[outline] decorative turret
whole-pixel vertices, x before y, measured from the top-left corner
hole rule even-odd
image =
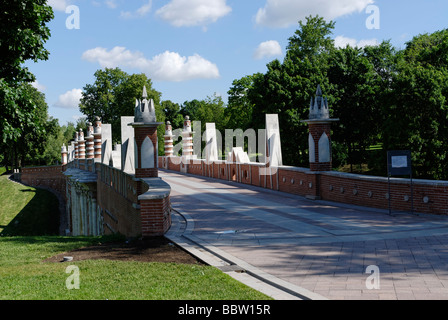
[[[189,116],[187,115],[184,120],[183,130],[182,135],[182,155],[186,157],[190,157],[193,156],[193,133],[191,127],[191,122]]]
[[[75,132],[75,137],[74,141],[75,149],[75,159],[78,159],[79,157],[79,143],[78,145],[79,137],[79,133],[77,132]]]
[[[158,146],[157,127],[163,123],[157,122],[156,117],[154,103],[152,99],[148,100],[146,87],[143,87],[142,100],[136,100],[134,119],[134,123],[128,124],[134,128],[134,134],[136,145],[135,174],[136,178],[151,178],[158,177]]]
[[[79,131],[78,146],[79,155],[79,159],[85,159],[86,154],[85,145],[84,133],[81,128]]]
[[[62,165],[66,165],[68,162],[68,154],[67,149],[64,143],[63,146],[61,148],[61,155]]]
[[[86,158],[89,159],[93,159],[94,157],[94,135],[93,137],[94,132],[94,128],[92,124],[93,123],[88,122],[87,125],[86,147]]]
[[[155,111],[154,102],[152,99],[148,100],[147,97],[146,85],[143,89],[142,99],[140,100],[136,99],[135,114],[135,120],[133,120],[137,123],[155,123],[156,121],[156,116]]]
[[[166,157],[170,157],[173,156],[173,138],[174,136],[172,130],[172,126],[170,122],[168,121],[166,122],[164,139],[165,141],[165,155]]]
[[[101,125],[102,125],[101,121],[99,117],[95,117],[95,124],[93,133],[94,141],[94,157],[95,161],[101,161],[102,149],[102,136]]]
[[[315,99],[311,98],[309,118],[308,120],[302,121],[308,124],[309,130],[309,158],[311,171],[328,171],[332,170],[331,136],[331,123],[339,121],[339,119],[330,119],[330,116],[327,98],[323,98],[321,86],[318,85]]]
[[[322,90],[319,84],[316,91],[316,96],[314,100],[311,97],[310,108],[309,119],[329,119],[330,117],[329,111],[328,102],[327,98],[323,98],[322,94]]]

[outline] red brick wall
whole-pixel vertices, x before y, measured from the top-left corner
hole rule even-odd
[[[118,232],[129,237],[141,236],[141,230],[140,211],[138,208],[138,193],[141,188],[138,181],[135,181],[132,176],[122,172],[122,171],[105,165],[101,165],[101,170],[98,176],[97,187],[97,202],[101,209],[105,225],[104,229],[107,234]]]
[[[160,235],[164,234],[171,225],[170,204],[170,200],[169,196],[162,199],[138,201],[138,197],[149,190],[149,186],[145,183],[131,175],[125,173],[120,170],[100,163],[96,163],[90,160],[75,160],[69,164],[69,166],[94,172],[97,172],[96,197],[97,203],[101,211],[104,222],[104,229],[106,234],[114,233],[118,232],[128,237]],[[31,186],[43,186],[54,190],[65,196],[66,194],[66,176],[62,173],[66,166],[23,168],[21,176],[22,182]],[[152,225],[152,229],[148,229],[150,221]]]
[[[389,205],[388,197],[389,193],[389,187],[387,178],[375,177],[370,177],[359,175],[326,172],[321,174],[321,193],[323,199],[340,202],[379,208],[388,209]],[[448,214],[448,181],[441,181],[413,180],[413,204],[415,212],[438,214],[444,215]],[[393,211],[410,211],[412,202],[411,199],[411,185],[409,179],[391,179],[390,190],[391,207]]]
[[[57,192],[65,197],[66,187],[65,177],[62,172],[64,167],[62,166],[50,166],[46,167],[38,167],[22,168],[21,173],[21,180],[24,184],[35,187],[43,187],[51,189]]]
[[[274,167],[272,176],[259,174],[264,170],[269,174],[269,168],[264,168],[263,164],[237,164],[233,163],[229,164],[223,161],[218,161],[207,165],[203,159],[202,170],[196,165],[189,165],[188,173],[207,176],[211,174],[214,178],[232,181],[234,171],[236,176],[233,181],[258,186],[307,197],[311,199],[320,199],[337,202],[384,209],[388,209],[389,202],[386,196],[388,192],[388,178],[366,176],[328,171],[324,172],[314,172],[307,168],[281,167],[276,171]],[[448,181],[435,181],[413,180],[413,204],[415,212],[444,215],[448,215]],[[393,211],[411,211],[411,194],[410,181],[406,179],[391,179],[391,206]],[[168,164],[170,170],[178,171],[175,166]]]
[[[310,171],[326,171],[332,169],[332,162],[323,163],[319,163],[319,141],[325,131],[325,133],[329,139],[331,144],[331,123],[308,123],[309,131],[313,138],[315,146],[315,157],[316,163],[310,163]]]
[[[156,166],[158,157],[157,152],[158,139],[157,134],[157,127],[135,127],[134,130],[135,137],[135,141],[137,146],[137,152],[138,158],[136,159],[137,165],[135,171],[135,175],[137,178],[154,177],[158,177],[158,170]],[[144,141],[147,137],[150,139],[155,150],[154,155],[154,162],[155,168],[149,169],[142,169],[141,152],[141,148]]]
[[[170,212],[171,208],[170,203],[170,198],[166,196],[166,198],[154,200],[142,200],[140,212],[141,212],[141,231],[143,237],[161,236],[167,232],[171,225],[171,216]]]

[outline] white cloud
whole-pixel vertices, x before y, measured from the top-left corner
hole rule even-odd
[[[49,5],[53,8],[54,11],[64,11],[64,13],[66,9],[70,4],[70,2],[66,0],[48,0],[47,3]]]
[[[105,2],[106,6],[111,9],[115,9],[118,6],[116,2],[114,1],[116,0],[108,0],[106,1]]]
[[[271,40],[269,41],[263,42],[259,45],[255,51],[254,56],[255,59],[260,59],[272,57],[282,55],[282,50],[280,45],[277,41]]]
[[[150,0],[147,2],[139,8],[134,12],[126,11],[122,11],[120,16],[123,18],[128,19],[143,17],[151,11],[152,5],[152,0]]]
[[[220,18],[228,14],[232,11],[232,8],[227,5],[225,0],[172,0],[167,4],[155,12],[163,19],[169,22],[176,27],[189,26],[203,26],[209,23],[214,23]]]
[[[181,56],[179,53],[166,51],[150,59],[145,58],[142,52],[132,52],[123,47],[115,47],[109,51],[104,48],[99,47],[89,50],[83,53],[82,58],[87,61],[99,63],[102,68],[128,67],[137,69],[147,74],[151,79],[161,81],[171,81],[176,82],[197,79],[214,79],[220,77],[218,68],[215,64],[203,58],[197,54],[187,57]]]
[[[374,3],[374,0],[317,0],[313,1],[307,0],[266,0],[266,5],[258,10],[255,19],[257,24],[272,27],[288,27],[298,23],[298,21],[304,21],[307,16],[314,15],[318,15],[328,20],[332,20],[339,17],[356,12],[360,12],[365,9],[367,5]]]
[[[334,41],[335,43],[335,47],[340,48],[344,48],[348,45],[352,47],[357,47],[362,48],[368,46],[375,46],[379,45],[379,43],[377,39],[365,39],[357,41],[356,39],[346,37],[342,36],[337,36]]]
[[[82,91],[81,89],[77,89],[75,88],[59,96],[58,100],[54,105],[55,107],[69,109],[77,109],[79,104],[82,97]]]
[[[41,84],[36,80],[37,81],[32,82],[31,85],[39,91],[43,92],[44,90],[45,92],[46,88],[45,86]]]

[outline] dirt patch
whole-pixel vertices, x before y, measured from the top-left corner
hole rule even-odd
[[[105,260],[128,261],[151,262],[173,263],[186,264],[203,264],[202,262],[167,239],[163,237],[159,238],[136,240],[129,242],[117,242],[107,243],[86,247],[63,253],[57,255],[45,260],[45,262],[63,262],[65,256],[73,257],[72,261],[93,260]]]

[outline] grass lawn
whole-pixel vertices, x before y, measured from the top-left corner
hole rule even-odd
[[[0,236],[17,235],[25,236],[30,235],[57,235],[59,226],[59,213],[58,208],[59,204],[56,196],[50,192],[40,189],[24,186],[13,182],[8,179],[8,175],[4,174],[0,176]]]
[[[10,181],[3,174],[0,178],[0,300],[180,300],[265,300],[270,298],[259,292],[248,287],[213,267],[200,265],[165,263],[155,263],[128,261],[92,260],[60,263],[46,262],[44,260],[61,253],[107,241],[116,240],[116,238],[104,237],[64,237],[53,235],[55,214],[57,210],[57,200],[51,193],[33,188],[25,187]],[[66,284],[76,275],[72,270],[66,268],[74,265],[79,271],[79,289],[69,289]]]
[[[49,236],[45,237],[0,237],[0,299],[17,300],[174,300],[264,300],[268,297],[244,285],[213,267],[208,266],[175,264],[113,261],[103,260],[93,260],[59,263],[42,262],[47,258],[62,252],[98,243],[103,238],[85,237],[78,237],[72,238],[66,237]],[[67,289],[66,280],[74,273],[66,268],[73,265],[79,269],[79,289]]]

